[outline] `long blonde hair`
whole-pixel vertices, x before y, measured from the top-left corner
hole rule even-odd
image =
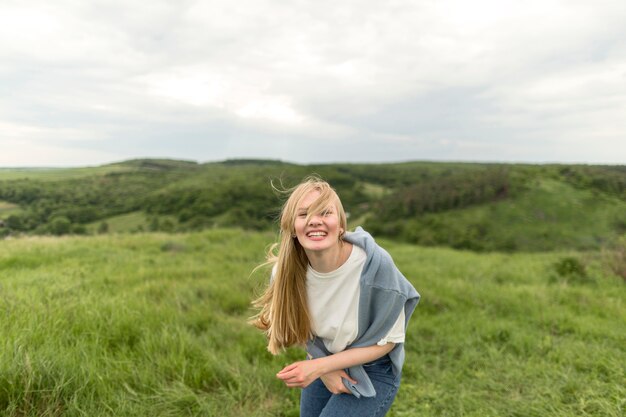
[[[261,265],[273,265],[273,278],[264,293],[257,299],[252,302],[253,306],[260,309],[259,313],[251,318],[250,323],[265,332],[268,338],[268,350],[275,355],[285,348],[294,345],[303,345],[312,337],[311,322],[307,303],[306,282],[306,275],[308,260],[306,253],[295,236],[295,221],[300,202],[312,191],[319,191],[320,195],[308,209],[306,221],[308,223],[313,215],[321,213],[331,205],[335,204],[339,221],[339,225],[342,230],[347,230],[347,222],[345,213],[338,195],[330,185],[317,176],[311,176],[304,179],[299,185],[286,191],[289,195],[281,210],[280,219],[279,242],[272,245],[267,255],[267,262]]]

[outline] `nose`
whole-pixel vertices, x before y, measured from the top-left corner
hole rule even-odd
[[[311,225],[319,225],[322,223],[321,220],[321,216],[317,214],[311,217],[308,224]]]

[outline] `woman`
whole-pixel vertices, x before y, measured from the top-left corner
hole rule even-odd
[[[274,264],[269,287],[253,304],[261,309],[252,324],[265,331],[268,338],[268,349],[273,355],[292,345],[306,345],[308,360],[296,362],[282,369],[277,375],[288,387],[301,388],[301,417],[360,416],[383,416],[391,406],[399,386],[404,355],[403,345],[406,325],[419,299],[419,294],[397,269],[388,253],[378,246],[370,235],[360,228],[351,233],[347,231],[346,216],[338,196],[329,184],[316,177],[310,177],[293,189],[281,212],[280,221],[280,243],[273,246],[268,255],[268,263]]]

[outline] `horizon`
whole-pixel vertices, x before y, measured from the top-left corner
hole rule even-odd
[[[601,163],[546,161],[542,162],[512,161],[498,161],[486,160],[482,161],[472,160],[443,160],[421,159],[386,161],[342,161],[320,162],[299,162],[280,159],[253,158],[247,157],[236,157],[217,160],[205,160],[207,161],[166,157],[135,157],[127,159],[105,162],[100,164],[78,165],[18,166],[10,166],[0,165],[0,170],[30,170],[63,169],[80,169],[101,167],[111,165],[122,164],[135,161],[169,161],[193,163],[199,165],[216,164],[230,162],[269,162],[303,166],[326,165],[338,165],[342,164],[351,165],[385,165],[418,163],[449,164],[508,165],[512,165],[547,166],[554,165],[599,166],[606,166],[615,167],[626,166],[626,163]]]

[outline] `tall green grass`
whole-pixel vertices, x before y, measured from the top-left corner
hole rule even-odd
[[[274,376],[287,363],[304,358],[301,349],[293,348],[277,358],[266,352],[264,336],[246,324],[251,297],[267,281],[265,272],[249,277],[251,269],[263,260],[263,252],[274,235],[233,230],[214,230],[184,235],[147,234],[52,238],[43,237],[0,240],[0,415],[16,416],[298,416],[298,391],[285,388]],[[626,293],[622,281],[608,272],[594,253],[480,254],[436,248],[425,248],[382,241],[396,262],[424,297],[411,322],[406,342],[407,358],[400,392],[389,416],[622,416],[625,410]],[[585,268],[584,280],[560,274],[555,266],[564,258],[578,258]]]

